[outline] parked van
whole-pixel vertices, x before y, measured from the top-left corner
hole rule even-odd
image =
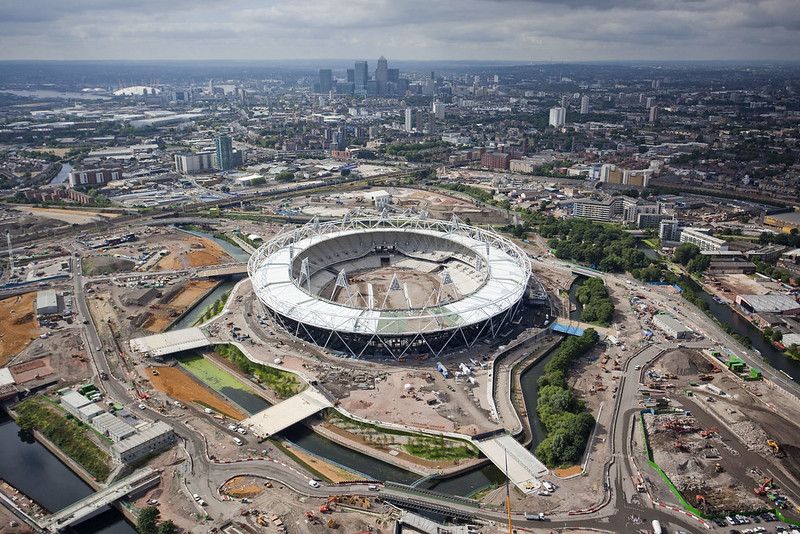
[[[234,437],[233,440],[236,445],[241,446],[245,443],[239,438],[237,437]]]

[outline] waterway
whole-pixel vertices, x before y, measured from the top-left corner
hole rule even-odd
[[[55,98],[79,100],[110,100],[112,97],[88,93],[64,91],[46,90],[39,89],[33,90],[20,90],[0,89],[0,93],[7,93],[23,97],[47,99]]]
[[[730,324],[734,331],[750,339],[753,348],[759,351],[762,357],[766,359],[773,368],[784,371],[796,380],[800,382],[800,363],[791,359],[771,344],[764,341],[761,331],[739,314],[733,311],[728,305],[719,303],[711,296],[702,290],[699,285],[692,281],[684,279],[681,287],[687,286],[699,297],[708,303],[710,314],[720,322]],[[736,354],[739,345],[735,347],[728,347]]]
[[[167,330],[173,330],[187,328],[189,327],[202,316],[206,309],[213,304],[227,292],[231,291],[233,287],[246,275],[240,274],[228,277],[219,285],[198,303],[178,321]]]
[[[37,441],[27,442],[20,437],[20,429],[5,411],[0,410],[0,476],[2,478],[52,512],[58,511],[80,499],[93,493],[93,489],[76,475],[54,455]],[[116,509],[105,507],[100,513],[74,526],[75,530],[81,534],[135,534],[135,530]]]
[[[73,167],[70,163],[62,162],[61,170],[57,174],[50,182],[50,184],[59,184],[67,182],[69,173],[72,171]]]

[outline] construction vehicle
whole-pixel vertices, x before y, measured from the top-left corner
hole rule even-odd
[[[337,502],[338,502],[338,496],[329,496],[329,497],[325,504],[321,505],[320,504],[319,511],[321,513],[330,513],[331,511],[331,505]]]
[[[767,441],[767,445],[774,448],[776,456],[781,454],[781,452],[780,448],[776,442],[774,440],[768,439]]]
[[[720,463],[716,463],[715,466],[715,471],[716,473],[720,473],[724,472],[724,468],[722,467]]]
[[[711,433],[715,431],[718,431],[718,427],[711,427],[704,431],[701,431],[700,434],[702,437],[707,439],[711,437]]]
[[[700,375],[699,378],[704,381],[710,381],[714,379],[714,376],[711,374],[702,374],[704,375]]]
[[[329,519],[327,523],[327,527],[330,528],[335,528],[337,525],[336,521],[333,519]]]
[[[754,490],[757,495],[764,496],[767,494],[766,490],[768,487],[772,487],[773,482],[773,478],[769,478],[764,481],[760,488],[754,488]]]
[[[697,505],[700,505],[705,506],[706,504],[706,500],[704,496],[699,494],[695,497]]]
[[[313,522],[315,518],[314,513],[309,511],[305,513],[306,518]]]

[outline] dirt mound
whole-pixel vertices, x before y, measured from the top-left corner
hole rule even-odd
[[[17,325],[22,325],[27,323],[33,321],[35,315],[31,312],[19,317],[18,317],[14,319],[12,324]]]
[[[675,350],[664,355],[660,362],[661,366],[666,372],[681,376],[695,376],[701,372],[705,372],[704,367],[711,368],[700,355],[694,351],[680,350]]]

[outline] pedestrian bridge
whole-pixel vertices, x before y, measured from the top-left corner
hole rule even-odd
[[[198,271],[195,276],[197,278],[205,278],[225,276],[237,274],[242,274],[247,272],[247,263],[245,262],[232,264],[220,265]]]
[[[49,516],[38,524],[44,532],[57,532],[82,519],[99,509],[131,493],[144,489],[160,481],[160,473],[149,467],[140,470],[131,475],[100,490],[80,500]]]
[[[332,407],[333,403],[315,388],[310,387],[304,391],[249,417],[239,424],[244,427],[249,427],[261,440],[269,437],[285,429],[326,408]]]
[[[540,489],[541,485],[540,479],[547,475],[549,471],[545,465],[532,454],[530,450],[524,447],[510,435],[505,433],[485,440],[477,440],[473,442],[489,460],[502,471],[507,474],[508,479],[525,494],[529,494]]]

